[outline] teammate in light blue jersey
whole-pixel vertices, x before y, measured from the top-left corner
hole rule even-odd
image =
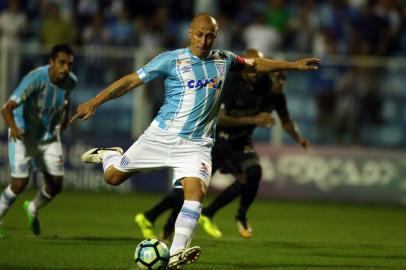
[[[219,107],[219,101],[224,80],[230,70],[239,70],[243,72],[270,72],[284,70],[316,70],[320,62],[318,59],[308,58],[293,62],[257,58],[247,59],[224,50],[211,50],[219,29],[216,20],[207,14],[198,14],[193,19],[189,29],[189,47],[182,49],[163,53],[136,72],[125,76],[110,85],[95,97],[80,105],[71,120],[73,123],[77,118],[85,120],[90,118],[101,104],[125,94],[135,88],[159,76],[164,77],[165,101],[157,116],[142,136],[124,153],[120,147],[91,149],[83,154],[82,161],[92,163],[102,163],[106,182],[112,185],[118,185],[137,173],[149,171],[164,167],[173,169],[173,183],[175,187],[183,188],[185,201],[175,223],[175,232],[170,251],[171,256],[169,262],[168,269],[178,269],[186,264],[195,262],[202,251],[199,246],[188,247],[200,215],[202,204],[211,175],[211,151]]]
[[[74,57],[72,49],[67,45],[61,44],[53,47],[49,60],[49,65],[43,66],[33,70],[27,75],[22,80],[2,109],[2,115],[9,128],[9,159],[12,179],[10,184],[0,196],[0,220],[2,219],[17,197],[27,186],[32,169],[39,169],[44,174],[44,185],[32,201],[26,201],[23,206],[27,216],[30,229],[36,235],[40,235],[40,225],[38,217],[39,209],[47,204],[61,191],[64,172],[62,146],[60,140],[60,132],[67,126],[70,97],[70,92],[76,84],[77,79],[71,71]]]

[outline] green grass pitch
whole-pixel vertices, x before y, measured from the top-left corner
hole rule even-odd
[[[395,270],[406,269],[406,209],[401,207],[370,206],[349,204],[274,201],[268,200],[256,200],[249,215],[249,219],[254,231],[254,237],[248,241],[239,237],[233,219],[237,203],[231,204],[217,214],[215,220],[224,233],[222,240],[212,239],[198,228],[193,244],[202,246],[202,255],[196,263],[184,268],[189,269],[222,269],[275,269],[282,270],[305,269],[326,269],[330,270],[357,269],[391,269]],[[22,210],[22,201],[33,197],[34,191],[30,190],[22,195],[15,204],[4,221],[3,227],[7,233],[6,237],[0,240],[0,269],[40,269],[44,270],[57,269],[135,269],[133,254],[135,246],[143,239],[133,222],[133,217],[136,212],[144,210],[161,198],[162,194],[131,194],[64,192],[51,204],[41,211],[42,234],[39,238],[32,236],[28,230],[25,217]],[[157,221],[158,232],[162,225],[164,216]]]

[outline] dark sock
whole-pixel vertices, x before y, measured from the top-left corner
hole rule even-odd
[[[171,236],[174,231],[175,223],[178,215],[183,205],[184,200],[184,196],[183,189],[175,189],[176,197],[172,206],[172,210],[170,215],[167,220],[163,228],[163,238],[167,239]]]
[[[217,211],[223,207],[228,204],[241,194],[241,183],[237,181],[236,181],[232,184],[216,197],[216,199],[207,207],[202,209],[202,214],[211,218],[214,216]]]
[[[242,221],[246,221],[246,215],[249,208],[255,199],[256,197],[259,186],[259,182],[249,182],[243,185],[242,186],[241,196],[240,205],[237,214],[236,218]]]
[[[171,209],[175,201],[176,201],[177,195],[176,189],[174,189],[168,194],[158,203],[150,209],[145,212],[144,213],[145,217],[150,221],[154,223],[157,218],[164,212],[167,210]]]

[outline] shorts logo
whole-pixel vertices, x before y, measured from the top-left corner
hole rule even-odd
[[[204,163],[202,161],[201,166],[199,170],[199,173],[205,177],[206,178],[210,177],[209,176],[209,171],[208,166]]]
[[[123,154],[120,164],[121,167],[125,167],[129,164],[130,160],[124,155]]]
[[[218,73],[219,73],[220,76],[224,75],[225,71],[225,67],[224,63],[215,63],[216,68]]]
[[[20,164],[19,166],[19,170],[22,172],[27,172],[29,170],[29,166],[26,164]]]

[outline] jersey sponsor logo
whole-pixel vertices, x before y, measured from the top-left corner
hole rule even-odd
[[[204,87],[208,87],[207,88],[216,90],[221,89],[222,84],[222,80],[216,79],[204,79],[202,80],[188,80],[186,84],[189,89],[200,89]]]
[[[221,77],[222,74],[223,76],[225,72],[225,64],[223,63],[215,63],[215,67],[216,67],[217,71]]]

